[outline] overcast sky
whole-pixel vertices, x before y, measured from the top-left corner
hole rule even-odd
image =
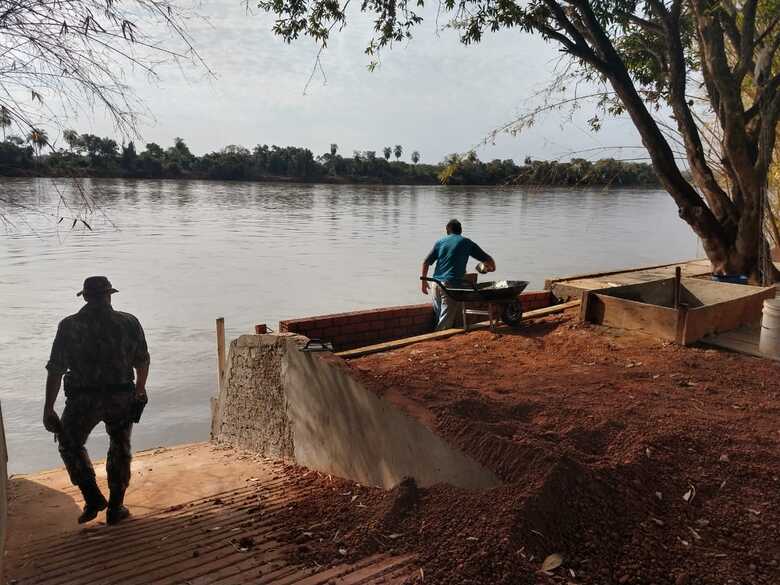
[[[130,81],[155,117],[141,123],[143,141],[169,145],[175,136],[182,136],[194,152],[200,154],[234,143],[250,147],[259,143],[306,146],[317,155],[327,151],[331,142],[338,143],[340,153],[350,156],[353,150],[381,150],[384,145],[403,144],[406,159],[413,149],[420,150],[424,162],[439,162],[447,153],[464,152],[478,144],[491,131],[529,108],[529,98],[551,81],[559,55],[557,47],[515,30],[488,35],[479,46],[462,46],[453,31],[436,32],[435,13],[428,9],[413,41],[384,52],[380,68],[368,72],[369,59],[363,52],[370,35],[370,21],[357,15],[340,34],[336,34],[321,58],[327,83],[318,72],[304,96],[303,91],[315,61],[316,46],[305,38],[290,46],[271,34],[272,18],[259,10],[249,15],[239,0],[222,0],[201,5],[199,12],[209,20],[190,22],[190,29],[200,53],[217,77],[211,79],[196,67],[162,67],[160,81],[151,84],[142,76]],[[599,134],[592,133],[585,122],[593,111],[583,111],[573,123],[563,122],[559,114],[550,114],[524,135],[500,137],[496,144],[478,148],[480,158],[571,158],[570,152],[588,150],[588,159],[600,156],[595,147],[639,145],[638,137],[628,119],[610,121]],[[75,121],[79,131],[113,136],[112,124],[101,113]],[[620,159],[644,155],[642,151],[628,150],[615,153]]]

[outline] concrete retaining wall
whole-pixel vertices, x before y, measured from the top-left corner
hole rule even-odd
[[[416,305],[408,305],[317,316],[281,321],[279,325],[279,331],[300,334],[313,339],[319,339],[332,342],[336,351],[341,351],[407,337],[415,336],[431,332],[434,328],[433,311],[430,303]],[[519,297],[525,312],[550,306],[556,298],[548,291],[522,293]],[[485,320],[485,317],[474,316],[469,319],[474,322]],[[480,308],[478,304],[472,308]]]
[[[499,485],[498,477],[475,461],[450,445],[426,426],[367,389],[354,378],[343,360],[331,354],[300,352],[307,338],[289,334],[274,335],[245,335],[231,342],[223,387],[213,409],[212,439],[271,456],[289,458],[301,465],[369,485],[391,488],[407,476],[412,476],[422,486],[443,482],[462,487],[476,489]]]

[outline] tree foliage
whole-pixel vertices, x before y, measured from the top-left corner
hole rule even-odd
[[[237,145],[229,145],[220,150],[199,156],[193,154],[184,140],[177,137],[172,146],[165,148],[155,143],[148,143],[139,154],[133,141],[119,146],[114,139],[70,131],[67,137],[68,149],[61,148],[35,159],[33,147],[13,135],[0,144],[0,175],[96,176],[101,177],[214,179],[219,180],[280,180],[431,184],[442,182],[454,185],[510,185],[627,186],[655,186],[658,181],[648,164],[628,163],[609,159],[593,162],[576,158],[569,162],[535,161],[519,167],[511,159],[481,162],[473,152],[463,158],[453,154],[440,165],[419,164],[419,159],[413,164],[379,158],[374,150],[356,151],[350,159],[327,151],[316,159],[310,150],[302,148],[258,145],[252,149]]]
[[[166,58],[198,58],[183,24],[184,14],[169,0],[131,0],[123,2],[112,0],[27,0],[23,2],[4,2],[0,15],[0,80],[4,90],[0,103],[14,124],[25,132],[35,125],[39,109],[50,101],[63,102],[70,108],[80,110],[98,105],[106,109],[120,129],[131,133],[135,127],[135,117],[139,106],[126,82],[126,65],[155,76],[155,64]],[[165,29],[169,31],[165,39],[156,37],[155,33]]]

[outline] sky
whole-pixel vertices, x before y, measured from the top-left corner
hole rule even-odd
[[[481,45],[461,46],[454,30],[437,30],[435,8],[426,8],[413,40],[382,52],[380,66],[372,72],[368,70],[369,58],[363,52],[372,32],[369,18],[354,12],[345,30],[335,34],[321,58],[325,78],[319,70],[305,92],[318,49],[310,39],[302,39],[290,45],[272,34],[273,17],[257,10],[250,12],[240,0],[222,0],[198,5],[198,17],[187,24],[199,53],[215,76],[192,64],[160,66],[158,81],[130,71],[128,81],[150,112],[140,122],[141,143],[154,141],[166,147],[180,135],[197,155],[219,149],[228,144],[245,145],[268,144],[306,146],[319,156],[335,142],[347,157],[355,150],[380,150],[387,145],[402,144],[406,157],[415,149],[421,153],[423,162],[437,163],[450,153],[463,153],[479,145],[477,153],[483,160],[511,158],[521,162],[525,157],[566,160],[581,153],[588,159],[610,154],[620,158],[644,157],[642,150],[601,151],[600,147],[637,146],[641,143],[629,119],[610,120],[599,133],[593,133],[585,122],[593,113],[586,107],[570,122],[556,112],[545,116],[531,129],[518,136],[501,135],[494,144],[480,145],[492,130],[528,111],[539,99],[532,98],[552,80],[561,58],[556,46],[516,30],[486,35]],[[111,121],[101,112],[81,115],[72,122],[78,131],[116,136]]]

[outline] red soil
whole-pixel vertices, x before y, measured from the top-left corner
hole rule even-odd
[[[322,477],[329,496],[308,499],[289,513],[301,544],[300,557],[321,563],[378,551],[417,552],[422,570],[419,580],[425,583],[527,584],[531,583],[673,585],[778,585],[780,574],[780,364],[709,349],[683,348],[634,334],[620,334],[577,324],[567,314],[524,326],[517,334],[472,333],[353,360],[350,364],[366,385],[433,427],[440,434],[497,474],[506,485],[476,493],[441,485],[422,490],[409,482],[388,493]],[[546,575],[539,570],[545,557],[554,552],[563,556],[563,564]]]

